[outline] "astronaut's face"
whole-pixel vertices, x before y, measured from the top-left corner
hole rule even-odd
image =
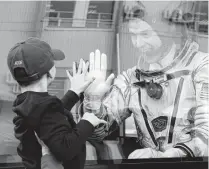
[[[134,16],[129,20],[128,28],[131,35],[132,42],[134,46],[135,47],[142,52],[142,56],[144,57],[144,61],[150,64],[153,63],[160,61],[163,57],[163,56],[172,44],[172,38],[168,39],[170,35],[172,35],[173,27],[167,23],[169,22],[162,17],[163,12],[168,8],[170,1],[156,1],[158,2],[150,1],[140,1],[140,4],[135,1],[128,1],[125,7],[124,8],[125,13],[130,14],[134,14],[130,16]],[[142,12],[138,13],[136,9],[137,9]],[[166,33],[169,36],[165,37]]]
[[[135,19],[130,21],[129,22],[129,31],[131,34],[131,39],[134,46],[135,47],[139,49],[140,51],[144,53],[143,55],[146,62],[149,63],[153,63],[159,60],[159,59],[156,55],[158,54],[160,49],[162,45],[162,41],[161,40],[157,34],[148,23],[140,19]]]

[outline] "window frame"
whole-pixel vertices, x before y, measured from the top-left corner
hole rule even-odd
[[[116,3],[114,1],[113,12],[110,14],[112,15],[112,19],[110,20],[103,20],[101,19],[97,20],[92,19],[92,21],[94,21],[91,23],[96,23],[97,25],[97,27],[92,27],[92,28],[85,26],[87,25],[87,21],[91,19],[87,19],[88,11],[90,2],[89,1],[87,6],[86,4],[86,9],[84,10],[87,10],[86,16],[85,14],[81,20],[85,21],[84,26],[75,26],[78,25],[74,22],[79,21],[79,20],[75,18],[76,6],[77,1],[75,1],[75,5],[73,15],[72,22],[72,26],[67,28],[65,27],[59,27],[59,25],[63,19],[64,18],[59,19],[57,27],[50,27],[49,24],[49,17],[46,16],[46,13],[50,12],[50,8],[51,1],[47,1],[46,4],[43,19],[43,30],[48,31],[54,31],[69,30],[94,30],[111,31],[115,29],[115,20],[116,22],[115,16],[114,16],[116,12],[115,7],[116,7]],[[105,23],[105,21],[110,22],[110,28],[105,28],[99,27],[100,24]],[[100,17],[102,16],[100,15],[104,13],[99,13]],[[101,23],[101,20],[103,21]],[[65,19],[68,20],[70,19]],[[49,9],[47,9],[48,7]],[[59,10],[58,12],[60,12]],[[106,14],[105,12],[104,14]]]

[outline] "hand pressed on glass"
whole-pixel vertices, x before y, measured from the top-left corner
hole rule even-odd
[[[109,90],[114,78],[114,74],[111,74],[106,81],[107,69],[107,58],[106,54],[102,53],[98,50],[96,50],[94,54],[94,52],[91,52],[89,57],[90,63],[90,69],[88,74],[87,75],[87,80],[93,78],[95,78],[95,81],[87,88],[85,92],[85,96],[96,96],[100,99],[104,96],[107,91],[109,91]]]
[[[88,73],[89,63],[90,62],[85,63],[83,59],[80,59],[80,63],[79,64],[78,69],[77,71],[76,64],[77,63],[73,62],[73,74],[72,76],[69,72],[69,70],[66,70],[67,75],[70,80],[71,84],[71,90],[75,92],[78,96],[79,95],[86,90],[89,85],[95,80],[93,79],[95,78],[91,77],[87,79],[86,77]]]

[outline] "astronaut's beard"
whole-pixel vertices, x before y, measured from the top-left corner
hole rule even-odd
[[[157,116],[161,114],[161,112],[169,106],[173,104],[175,96],[174,92],[173,91],[175,87],[175,82],[169,82],[169,86],[167,87],[163,87],[163,94],[161,98],[159,99],[154,99],[149,96],[146,92],[144,93],[145,97],[145,101],[142,97],[142,102],[144,102],[144,106],[145,105],[148,112],[150,116]]]

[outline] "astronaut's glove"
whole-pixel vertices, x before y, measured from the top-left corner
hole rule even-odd
[[[157,151],[151,148],[145,148],[143,149],[138,149],[132,152],[128,157],[128,159],[133,159],[148,158],[157,158],[162,152]]]
[[[101,102],[101,98],[100,96],[92,95],[88,95],[84,94],[84,102],[83,100],[85,110],[89,111],[87,112],[92,111],[96,111],[100,109],[102,101]]]
[[[152,158],[162,158],[179,157],[183,157],[187,155],[180,149],[176,148],[172,148],[165,151],[166,152],[156,151],[155,149],[149,148],[145,148],[143,149],[139,149],[134,151],[129,155],[128,159],[135,159]]]
[[[95,100],[95,96],[96,97],[101,100],[104,96],[110,89],[112,83],[115,77],[114,74],[112,74],[106,78],[107,72],[107,55],[103,53],[100,52],[100,50],[96,50],[95,52],[91,52],[89,56],[90,67],[89,68],[89,72],[86,77],[87,80],[94,78],[95,78],[94,83],[93,81],[84,92],[84,97],[88,97],[89,98],[93,97],[93,100]],[[87,105],[94,108],[98,108],[96,107],[94,107],[94,103],[93,105]]]
[[[182,150],[178,148],[171,148],[167,150],[161,154],[160,153],[161,157],[160,155],[161,158],[165,158],[180,157],[186,157],[187,154]]]
[[[96,97],[100,99],[102,99],[106,93],[110,90],[112,84],[115,77],[114,74],[110,74],[112,75],[109,75],[107,79],[103,81],[99,79],[97,79],[92,83],[91,84],[85,91],[84,93],[84,97],[88,97],[89,98],[93,97],[95,99],[94,97]]]

